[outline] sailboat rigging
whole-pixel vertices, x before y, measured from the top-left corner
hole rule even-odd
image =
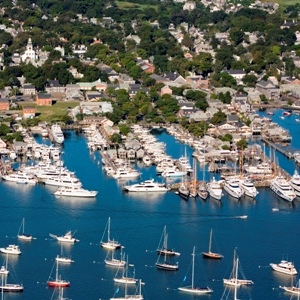
[[[26,240],[28,241],[33,239],[32,235],[26,234],[25,233],[25,218],[23,218],[19,229],[17,237],[22,240]]]
[[[221,259],[223,258],[223,255],[219,254],[220,253],[215,253],[211,251],[212,239],[213,231],[212,228],[210,232],[210,236],[208,252],[202,252],[202,254],[204,258]]]
[[[128,255],[127,257],[126,264],[124,269],[122,265],[120,268],[122,268],[122,275],[121,277],[117,277],[117,276],[119,272],[119,268],[114,279],[114,282],[121,283],[130,284],[134,284],[138,281],[137,280],[133,275],[133,277],[129,277],[128,274],[128,270],[129,266],[128,261]]]
[[[240,287],[242,285],[251,285],[255,283],[251,280],[245,279],[238,279],[239,257],[236,255],[236,250],[234,251],[233,268],[229,279],[223,279],[223,283],[227,285],[236,286]]]
[[[64,256],[63,253],[63,244],[61,244],[61,253],[60,257],[58,254],[56,257],[56,261],[63,263],[72,263],[75,261],[71,259],[71,257]]]
[[[109,217],[100,243],[103,248],[111,250],[117,249],[121,248],[121,244],[117,241],[110,238],[110,217]],[[103,240],[106,233],[107,230],[107,240],[105,243]]]
[[[190,286],[179,287],[178,290],[189,293],[198,294],[203,294],[212,293],[213,291],[212,289],[208,287],[204,287],[200,288],[201,287],[195,287],[194,283],[195,267],[195,251],[196,247],[194,245],[193,249],[192,258],[193,256],[192,263],[192,281]],[[186,275],[184,280],[185,282],[186,277]]]
[[[168,236],[166,226],[164,226],[163,232],[157,249],[157,253],[162,255],[175,256],[179,256],[180,254],[180,253],[175,251],[172,249],[168,248]]]
[[[142,284],[143,284],[141,280],[139,280],[139,284],[137,289],[139,290],[134,294],[128,294],[127,288],[127,284],[125,284],[125,293],[124,297],[113,297],[109,299],[111,300],[131,300],[129,299],[136,300],[143,300],[143,296],[141,292],[141,288]],[[119,287],[116,292],[116,294],[119,290]]]
[[[120,258],[121,259],[116,259],[114,256],[115,250],[113,250],[109,252],[111,252],[111,259],[110,257],[109,259],[110,253],[107,253],[106,259],[104,260],[105,264],[110,265],[108,266],[119,267],[124,267],[126,265],[126,261],[124,260],[124,256],[122,252],[121,251]]]
[[[6,253],[5,265],[1,266],[0,271],[0,275],[4,275],[5,276],[9,274],[8,265],[8,253]]]
[[[51,287],[68,287],[70,286],[70,282],[66,280],[62,279],[61,280],[61,275],[58,274],[59,262],[57,260],[55,261],[56,267],[55,279],[51,279],[51,273],[47,282],[48,286]],[[53,269],[52,270],[53,272]]]

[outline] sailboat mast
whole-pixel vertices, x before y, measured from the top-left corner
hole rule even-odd
[[[58,261],[56,261],[56,279],[54,280],[58,281]]]
[[[238,270],[238,258],[237,256],[235,263],[235,269],[236,267],[235,274],[235,283],[234,296],[234,300],[237,300],[237,286]]]
[[[167,237],[168,239],[167,235],[166,226],[164,226],[164,237],[163,248],[166,249],[167,249]]]
[[[108,241],[110,241],[110,216],[108,219]]]
[[[21,229],[23,229],[22,233],[24,234],[25,226],[25,218],[23,218],[23,223],[22,221],[23,227],[22,225],[23,228]]]
[[[193,255],[192,264],[192,290],[194,287],[194,265],[195,251],[195,245],[193,248],[193,252],[192,257]]]
[[[209,247],[208,251],[210,254],[211,250],[212,236],[212,230],[211,228],[210,234]]]

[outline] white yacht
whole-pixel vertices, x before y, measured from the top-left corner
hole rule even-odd
[[[20,255],[21,253],[20,248],[19,250],[19,246],[11,244],[12,245],[7,246],[9,247],[4,248],[0,248],[0,252],[9,254]]]
[[[221,199],[223,195],[222,187],[220,183],[213,177],[211,181],[208,183],[207,184],[207,190],[209,193],[210,197],[215,198],[213,199],[221,200]]]
[[[291,275],[297,275],[297,271],[292,262],[284,261],[286,260],[281,260],[281,262],[277,264],[273,263],[270,263],[271,268],[276,271],[286,274]]]
[[[49,235],[53,238],[58,240],[59,242],[63,242],[72,243],[79,242],[79,240],[73,237],[73,236],[75,232],[74,231],[73,235],[71,231],[69,231],[64,235],[62,236],[58,236],[50,233]]]
[[[97,191],[87,190],[82,188],[82,187],[71,186],[69,187],[59,187],[57,191],[55,191],[53,195],[58,196],[78,197],[89,198],[94,198],[97,194],[98,193]]]
[[[25,173],[21,172],[15,172],[17,173],[5,174],[7,175],[2,175],[2,177],[4,180],[13,182],[23,184],[35,184],[37,183],[37,179],[35,177]]]
[[[129,192],[166,192],[170,190],[170,188],[166,187],[166,184],[162,183],[156,182],[152,179],[150,180],[146,180],[137,184],[129,185],[124,186],[124,189]]]
[[[187,171],[180,171],[179,169],[175,168],[170,168],[163,171],[161,175],[164,177],[181,177],[186,175],[187,173]]]
[[[241,188],[244,192],[245,195],[252,198],[255,198],[258,194],[259,193],[254,185],[254,184],[251,179],[245,178],[246,179],[241,179],[239,180],[239,184]]]
[[[235,198],[241,198],[244,193],[244,192],[240,187],[238,180],[230,179],[231,180],[226,180],[224,184],[224,190],[230,195]]]
[[[300,176],[297,171],[296,169],[295,171],[289,182],[293,189],[296,195],[296,196],[300,197]]]
[[[270,186],[271,190],[275,192],[277,195],[283,199],[288,201],[291,202],[296,198],[296,195],[292,187],[288,181],[282,176],[278,176],[271,180]]]
[[[59,124],[55,124],[51,126],[51,130],[53,139],[56,143],[61,144],[64,142],[64,137],[63,133]]]
[[[57,176],[59,177],[54,177],[46,179],[44,182],[47,186],[48,185],[63,187],[74,187],[78,188],[82,187],[82,183],[75,177],[71,176]]]
[[[114,174],[111,175],[116,179],[121,179],[136,178],[140,177],[141,173],[138,171],[131,168],[127,168],[128,167],[124,168],[117,168],[117,169]]]

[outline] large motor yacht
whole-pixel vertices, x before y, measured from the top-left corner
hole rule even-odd
[[[224,189],[227,193],[233,197],[238,199],[241,198],[244,193],[244,191],[240,188],[238,180],[235,180],[231,179],[226,181],[225,181],[224,185]]]
[[[292,187],[288,181],[283,177],[282,176],[278,176],[272,180],[270,184],[270,186],[271,190],[275,192],[277,195],[283,199],[288,201],[291,202],[296,198],[296,195]]]
[[[281,262],[277,264],[273,263],[270,263],[271,268],[276,271],[286,274],[291,275],[297,275],[297,271],[292,262],[284,261],[286,260],[281,260]]]
[[[142,182],[136,184],[130,185],[125,185],[123,189],[129,192],[165,192],[169,190],[171,190],[163,183],[156,182],[152,179],[150,180],[146,180]]]

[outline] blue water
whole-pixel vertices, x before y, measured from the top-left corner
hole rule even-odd
[[[61,268],[61,276],[71,281],[71,285],[64,293],[65,297],[73,299],[108,299],[114,296],[118,286],[112,281],[117,269],[106,266],[104,262],[107,252],[99,244],[109,216],[111,218],[111,229],[113,237],[125,246],[124,250],[129,256],[129,263],[134,264],[136,276],[145,282],[143,289],[144,299],[154,300],[167,299],[220,299],[224,290],[222,279],[231,275],[233,252],[236,247],[245,276],[255,282],[253,286],[239,288],[238,299],[287,299],[291,297],[278,289],[278,285],[290,285],[290,278],[271,271],[268,263],[277,262],[284,258],[294,261],[300,272],[300,265],[298,229],[300,214],[300,200],[290,204],[278,198],[267,189],[260,189],[256,200],[244,199],[240,201],[225,196],[221,202],[210,199],[203,201],[199,199],[184,200],[172,192],[161,195],[133,195],[121,192],[124,182],[119,182],[105,175],[102,170],[100,153],[89,153],[84,136],[73,132],[67,132],[62,158],[70,170],[75,171],[85,188],[100,191],[95,200],[80,200],[58,199],[52,194],[54,190],[42,185],[31,186],[12,184],[1,182],[0,187],[1,196],[0,247],[4,247],[10,244],[18,244],[22,252],[21,256],[8,259],[11,273],[7,282],[24,284],[24,292],[20,294],[5,294],[3,299],[51,299],[53,292],[46,283],[54,264],[54,257],[60,253],[60,244],[49,237],[49,232],[60,235],[69,230],[77,230],[75,236],[80,242],[64,248],[64,251],[71,255],[76,263]],[[191,262],[193,246],[197,247],[197,254],[208,249],[209,231],[214,230],[213,250],[222,253],[225,257],[220,261],[205,260],[199,254],[196,258],[195,285],[211,287],[214,291],[211,295],[201,296],[193,296],[177,291],[184,277],[190,278],[188,271]],[[182,254],[178,257],[179,271],[175,272],[158,271],[155,267],[157,257],[156,250],[165,224],[168,230],[170,246]],[[156,137],[168,143],[167,152],[177,159],[186,152],[191,155],[192,149],[178,142],[163,132]],[[16,237],[23,216],[26,220],[26,230],[38,239],[29,242],[20,242]],[[156,178],[154,167],[146,168],[138,164],[143,173],[142,179]],[[282,158],[284,168],[294,168],[294,162]],[[120,297],[124,295],[123,288],[115,295]],[[239,215],[248,215],[248,219],[239,219]],[[279,212],[272,212],[273,207],[279,207]],[[0,259],[4,261],[5,255],[1,254]],[[212,174],[206,174],[206,178],[210,178]]]

